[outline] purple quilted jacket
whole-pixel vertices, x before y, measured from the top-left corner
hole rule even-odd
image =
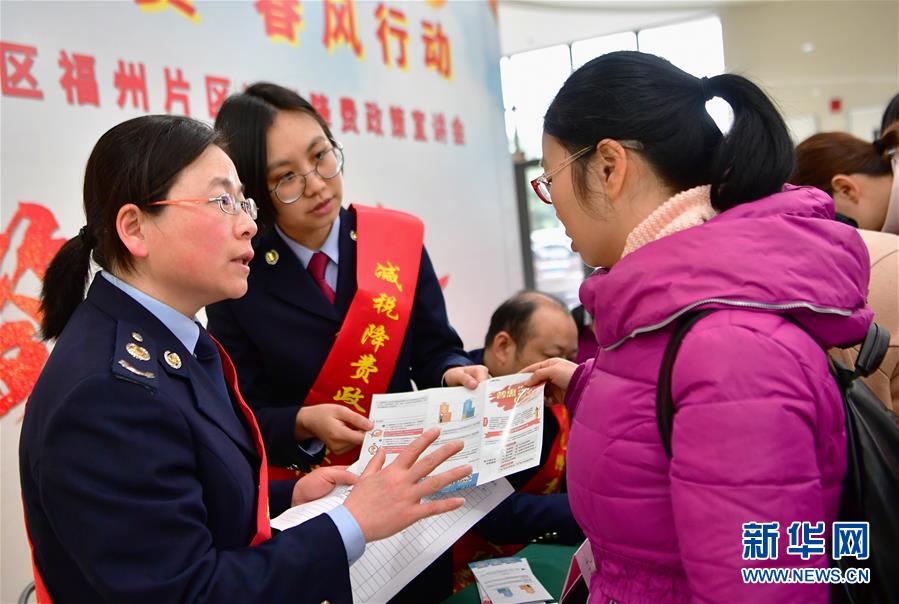
[[[635,604],[686,603],[812,603],[828,601],[827,585],[744,585],[739,569],[752,566],[827,567],[829,552],[806,559],[787,553],[787,528],[792,521],[832,522],[835,518],[846,464],[844,412],[822,348],[861,340],[873,316],[865,303],[869,269],[866,247],[854,229],[833,220],[832,200],[817,189],[788,187],[783,192],[728,210],[708,222],[649,243],[622,259],[609,272],[598,272],[581,285],[580,299],[597,320],[598,355],[577,369],[567,393],[567,403],[575,411],[568,453],[569,498],[574,515],[590,540],[598,569],[591,580],[591,602]],[[684,340],[673,369],[672,391],[676,410],[670,464],[661,445],[655,414],[656,381],[673,321],[683,312],[699,307],[723,309],[697,323]],[[779,552],[776,560],[743,561],[743,522],[780,522]]]

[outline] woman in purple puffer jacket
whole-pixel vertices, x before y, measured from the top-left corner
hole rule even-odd
[[[872,318],[865,301],[869,269],[866,248],[854,229],[833,220],[833,201],[819,190],[784,185],[793,165],[792,145],[783,120],[761,90],[743,77],[725,74],[699,80],[655,56],[623,51],[596,58],[572,74],[549,107],[544,121],[543,160],[546,172],[532,183],[537,193],[554,208],[585,263],[601,267],[580,288],[581,301],[597,321],[598,355],[581,366],[556,358],[531,367],[534,382],[549,380],[551,390],[562,391],[574,415],[569,447],[568,486],[572,511],[591,543],[597,567],[590,583],[591,602],[641,604],[702,602],[739,603],[827,602],[829,589],[825,584],[744,584],[741,567],[828,567],[831,524],[836,516],[846,464],[845,418],[839,393],[830,374],[824,349],[862,339]],[[655,414],[656,388],[663,352],[679,315],[697,308],[721,309],[698,323],[685,337],[673,368],[672,393],[676,411],[670,463],[662,446]],[[788,528],[793,521],[826,522],[827,548],[806,558],[788,553]],[[744,560],[743,523],[779,522],[779,539],[769,560]],[[734,126],[723,136],[704,108],[711,97],[722,97],[734,110]]]

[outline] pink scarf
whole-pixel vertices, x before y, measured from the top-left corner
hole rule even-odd
[[[703,185],[679,193],[673,196],[655,210],[645,219],[628,235],[622,255],[622,258],[642,246],[663,237],[703,223],[716,215],[717,211],[710,204],[710,185]]]

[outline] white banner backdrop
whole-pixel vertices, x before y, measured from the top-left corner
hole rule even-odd
[[[24,402],[47,354],[37,335],[37,299],[44,267],[64,240],[75,235],[84,221],[81,198],[84,166],[92,146],[103,132],[123,120],[147,113],[178,113],[211,122],[223,98],[253,82],[267,80],[290,87],[306,97],[326,116],[346,151],[345,203],[377,204],[414,213],[426,223],[425,241],[443,283],[451,321],[469,348],[481,346],[490,313],[500,301],[523,285],[512,171],[505,137],[499,75],[499,45],[494,0],[409,2],[278,0],[211,2],[187,0],[123,0],[115,2],[0,1],[0,310],[0,444],[2,487],[0,602],[14,601],[31,576],[23,527],[18,480],[17,446]]]

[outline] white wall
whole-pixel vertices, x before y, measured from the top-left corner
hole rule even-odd
[[[806,134],[824,130],[847,130],[870,138],[875,116],[899,89],[899,0],[762,0],[676,1],[632,0],[628,2],[556,2],[544,0],[507,0],[499,4],[501,47],[504,55],[622,31],[635,30],[718,14],[722,23],[726,70],[746,75],[762,86],[776,100],[788,122]],[[832,97],[842,100],[842,111],[829,110]]]
[[[852,0],[848,1],[807,1],[757,2],[722,7],[719,12],[722,23],[726,69],[753,78],[778,102],[784,116],[813,118],[818,131],[842,130],[851,131],[864,138],[872,138],[871,126],[879,123],[883,108],[899,88],[899,4],[896,0],[873,1]],[[842,99],[842,110],[834,113],[829,109],[832,97]]]

